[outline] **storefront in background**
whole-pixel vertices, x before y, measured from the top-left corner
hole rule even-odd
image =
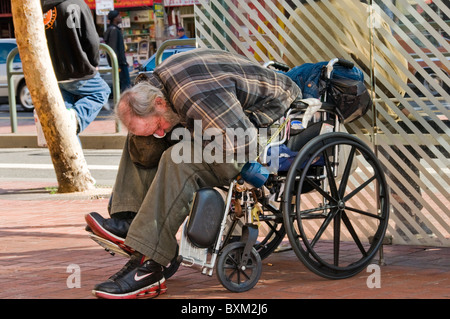
[[[197,0],[114,0],[114,9],[119,11],[122,17],[122,27],[128,63],[136,68],[144,61],[154,54],[159,44],[168,39],[174,39],[178,37],[177,28],[184,27],[186,36],[191,37],[195,37],[194,13],[194,5],[200,2]],[[94,11],[99,35],[102,36],[108,22],[103,15],[95,15],[96,4],[96,0],[85,0],[89,7]]]
[[[10,0],[0,0],[0,38],[13,38],[14,36],[14,28],[11,11],[11,5]]]
[[[176,31],[178,27],[183,27],[185,30],[186,37],[195,38],[195,30],[194,5],[199,4],[199,0],[164,0],[164,6],[167,14],[168,26],[168,32],[170,37],[175,38],[178,36]]]
[[[114,9],[119,11],[122,18],[122,27],[128,64],[131,66],[137,67],[156,51],[155,22],[155,18],[153,8],[153,0],[114,0]],[[102,37],[106,26],[109,22],[104,16],[95,14],[96,5],[94,0],[84,0],[94,12],[97,26],[100,37]]]

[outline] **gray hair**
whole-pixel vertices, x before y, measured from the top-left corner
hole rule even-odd
[[[128,89],[122,93],[118,105],[125,102],[129,106],[129,110],[133,113],[138,116],[146,116],[151,114],[156,113],[155,108],[155,99],[159,97],[165,99],[163,92],[159,89],[153,86],[149,83],[145,81],[138,83],[134,86]],[[116,111],[118,111],[119,107],[115,107]],[[119,117],[120,119],[120,114],[117,114]]]

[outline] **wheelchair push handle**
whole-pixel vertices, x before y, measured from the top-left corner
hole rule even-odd
[[[339,58],[337,63],[344,67],[349,68],[347,69],[352,69],[354,67],[354,63],[351,61],[346,60],[341,58]]]
[[[281,62],[271,61],[267,62],[262,66],[267,67],[271,66],[277,70],[279,70],[285,72],[289,71],[290,67],[286,64]]]
[[[349,69],[351,69],[354,67],[354,63],[350,61],[340,58],[336,58],[329,61],[326,67],[327,69],[327,78],[330,79],[331,74],[333,70],[334,65],[337,64]]]

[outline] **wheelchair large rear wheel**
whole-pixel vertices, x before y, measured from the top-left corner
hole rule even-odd
[[[359,139],[346,133],[328,133],[316,137],[307,143],[299,152],[289,170],[286,181],[283,205],[283,216],[285,227],[289,240],[296,255],[311,271],[325,278],[340,279],[351,277],[363,270],[370,262],[382,244],[389,218],[389,192],[382,167],[372,150]],[[335,157],[337,148],[341,155]],[[335,176],[335,171],[340,172]]]

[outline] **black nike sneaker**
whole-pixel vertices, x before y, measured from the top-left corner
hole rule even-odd
[[[130,254],[134,252],[134,250],[124,244],[125,238],[131,223],[136,213],[132,213],[126,212],[125,215],[120,213],[112,215],[112,218],[103,218],[99,213],[93,212],[85,215],[85,219],[88,225],[87,230],[100,238],[92,238],[96,241],[101,245],[104,246],[101,240],[102,238],[116,245],[127,254]]]
[[[149,298],[153,298],[166,292],[167,288],[162,266],[152,260],[148,260],[133,268],[128,266],[132,264],[131,259],[119,272],[112,276],[106,281],[95,286],[92,292],[95,297],[107,299],[128,299]]]

